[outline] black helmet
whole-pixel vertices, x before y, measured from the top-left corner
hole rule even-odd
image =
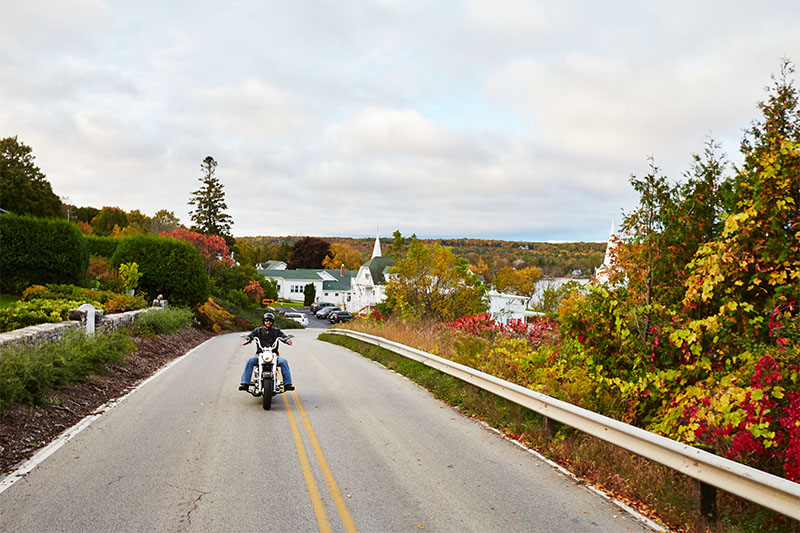
[[[269,312],[264,314],[263,319],[264,322],[268,321],[275,322],[275,316],[273,313]]]

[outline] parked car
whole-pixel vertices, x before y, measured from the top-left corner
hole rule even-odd
[[[304,326],[308,326],[309,322],[307,317],[303,313],[297,312],[287,312],[283,315],[287,318],[293,319],[298,322]]]
[[[337,311],[333,311],[328,314],[328,319],[332,324],[346,322],[352,320],[354,316],[351,312],[342,310]]]
[[[327,318],[329,313],[333,311],[337,311],[341,310],[339,307],[335,306],[329,306],[319,309],[316,314],[317,318],[323,319]]]
[[[311,313],[315,314],[321,309],[325,307],[332,306],[336,305],[335,304],[328,302],[320,301],[322,302],[315,302],[311,304],[310,309]]]

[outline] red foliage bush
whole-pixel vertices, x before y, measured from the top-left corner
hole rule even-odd
[[[546,343],[552,343],[557,342],[558,338],[555,321],[545,316],[536,317],[533,321],[513,320],[506,324],[499,324],[493,321],[490,314],[480,314],[471,316],[463,317],[443,325],[451,330],[468,333],[477,336],[492,336],[499,335],[509,338],[527,339],[532,345],[537,346]]]

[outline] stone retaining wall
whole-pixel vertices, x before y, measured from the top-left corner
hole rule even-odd
[[[31,326],[7,332],[0,334],[0,347],[9,344],[35,344],[41,342],[52,342],[61,338],[64,334],[72,329],[85,326],[85,321],[70,320],[57,323],[48,323]],[[154,309],[162,311],[163,307],[156,306],[151,308],[119,313],[104,316],[95,323],[96,331],[111,331],[131,325],[135,321],[137,314]]]

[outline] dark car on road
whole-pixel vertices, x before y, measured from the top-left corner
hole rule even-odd
[[[316,317],[319,318],[323,319],[327,318],[329,313],[333,311],[337,311],[341,310],[339,307],[335,306],[329,306],[319,309],[316,313]]]
[[[338,311],[333,311],[328,314],[328,319],[332,324],[346,322],[351,320],[355,317],[351,312],[347,311],[340,310]]]
[[[322,302],[315,302],[311,304],[310,309],[311,313],[316,315],[317,312],[321,309],[325,307],[334,306],[335,304],[328,302],[320,301]]]

